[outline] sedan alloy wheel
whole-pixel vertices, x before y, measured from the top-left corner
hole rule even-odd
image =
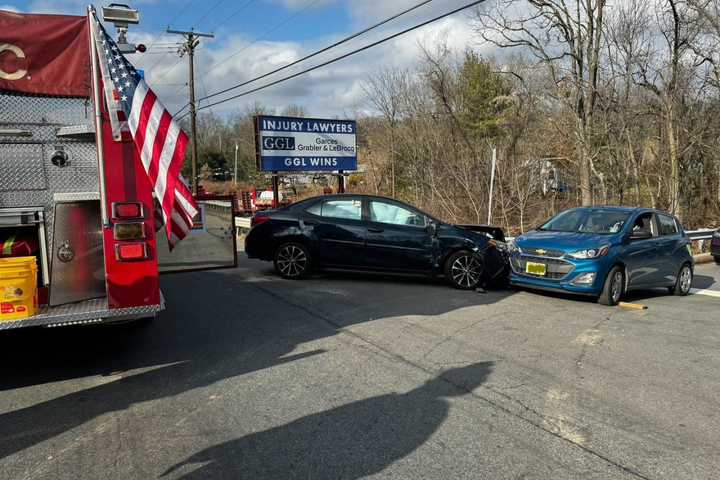
[[[473,289],[479,286],[482,280],[484,271],[482,263],[475,254],[463,251],[456,253],[449,258],[445,273],[448,280],[456,288],[468,290]]]
[[[281,246],[277,251],[275,257],[275,269],[283,278],[296,279],[303,277],[307,273],[310,261],[308,252],[301,244],[290,243]]]

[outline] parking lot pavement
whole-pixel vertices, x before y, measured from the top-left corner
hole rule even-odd
[[[707,296],[711,296],[716,298],[720,298],[720,266],[712,262],[713,263],[708,263],[696,265],[695,272],[695,277],[693,293]]]
[[[304,281],[283,281],[273,275],[268,264],[242,259],[240,269],[166,276],[162,282],[169,310],[151,325],[6,332],[0,337],[0,470],[5,478],[288,478],[687,479],[714,479],[720,469],[720,409],[718,299],[705,295],[670,297],[659,291],[638,293],[631,299],[649,306],[646,311],[627,311],[567,297],[519,291],[459,292],[434,281],[333,274],[319,275]],[[713,266],[698,266],[698,283],[718,276]]]

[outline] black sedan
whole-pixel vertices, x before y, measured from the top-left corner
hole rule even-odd
[[[720,265],[720,229],[713,233],[713,236],[711,242],[711,253],[716,263]]]
[[[274,262],[276,272],[284,278],[295,279],[304,277],[313,269],[334,269],[435,276],[442,275],[453,286],[460,289],[473,289],[491,282],[504,283],[508,272],[506,251],[501,229],[478,226],[457,226],[446,224],[407,204],[388,198],[364,195],[340,194],[311,198],[281,209],[259,213],[252,218],[252,228],[245,241],[245,250],[248,257]]]

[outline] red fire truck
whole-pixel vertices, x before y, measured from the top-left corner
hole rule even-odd
[[[0,11],[0,256],[31,255],[37,258],[38,312],[31,317],[0,322],[0,330],[32,326],[46,326],[123,321],[156,316],[165,306],[159,286],[159,259],[168,254],[162,230],[156,235],[155,209],[152,189],[132,140],[114,142],[105,103],[102,99],[99,80],[93,80],[87,17],[58,15],[21,15]],[[127,12],[120,11],[121,20],[137,23],[123,18]],[[195,257],[190,264],[201,265]]]

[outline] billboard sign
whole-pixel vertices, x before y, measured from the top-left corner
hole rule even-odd
[[[255,118],[256,126],[256,143],[258,166],[259,171],[301,172],[346,171],[357,170],[356,122],[348,120],[330,120],[259,115]]]

